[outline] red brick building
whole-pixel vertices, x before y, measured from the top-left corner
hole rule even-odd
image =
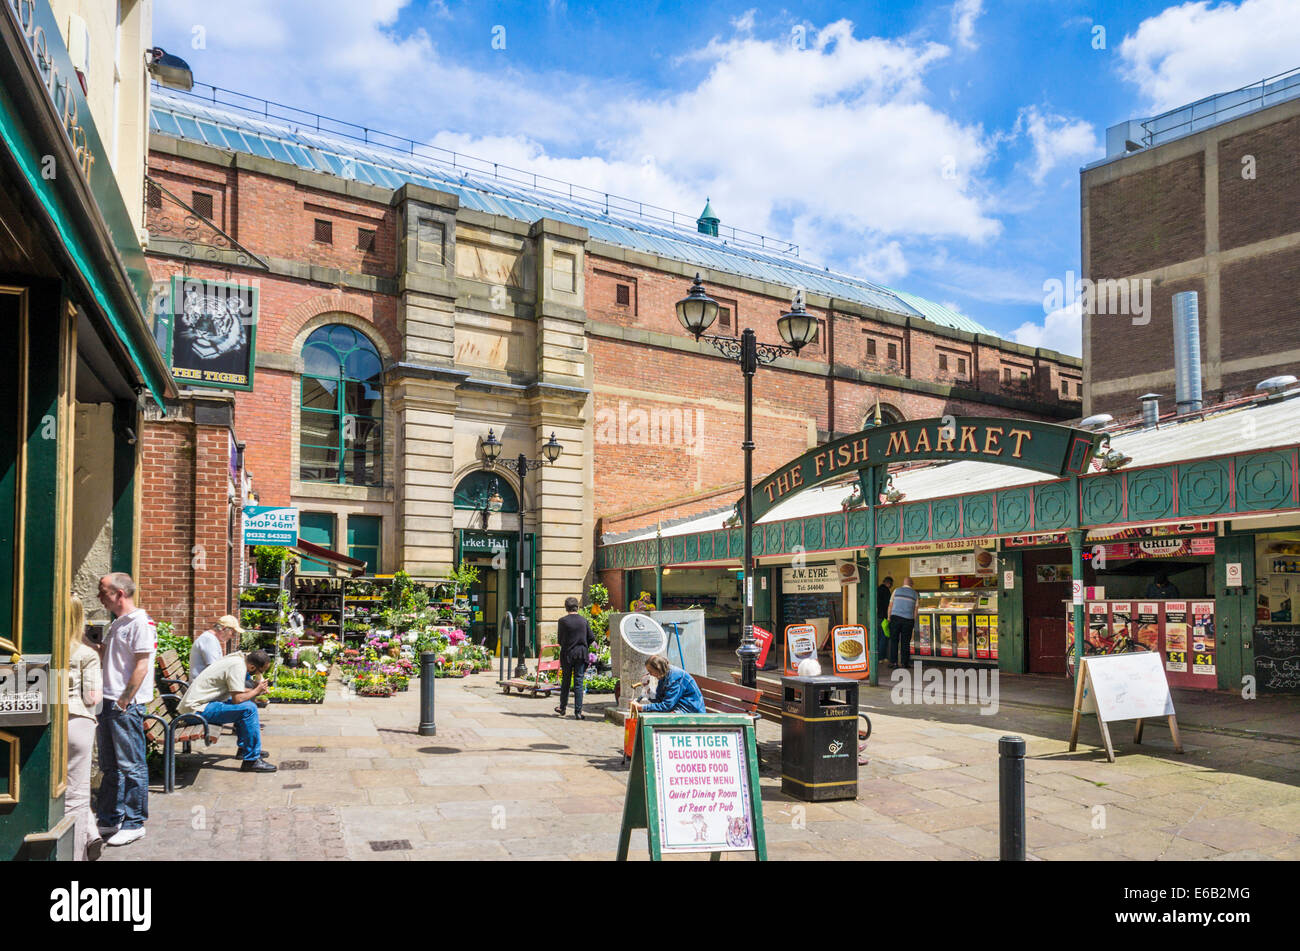
[[[1166,397],[1166,409],[1173,405],[1175,379],[1172,298],[1181,291],[1195,291],[1199,306],[1200,365],[1206,404],[1253,392],[1256,384],[1273,375],[1296,372],[1300,353],[1300,69],[1286,74],[1148,119],[1123,123],[1108,130],[1108,156],[1081,173],[1083,271],[1089,281],[1122,282],[1122,288],[1150,288],[1144,314],[1117,314],[1109,301],[1084,316],[1084,412],[1129,416],[1139,411],[1138,397],[1152,391]]]
[[[589,578],[595,535],[732,505],[741,483],[742,378],[738,368],[683,332],[673,310],[697,272],[722,308],[715,334],[754,328],[760,340],[779,341],[776,322],[797,286],[820,323],[816,344],[759,372],[755,382],[756,475],[832,436],[858,430],[878,405],[888,419],[968,413],[1062,419],[1078,417],[1082,368],[1076,359],[1007,342],[949,308],[804,262],[779,242],[723,226],[707,215],[698,223],[623,200],[408,144],[393,150],[337,134],[303,131],[301,124],[179,95],[164,95],[153,102],[147,219],[152,272],[160,286],[174,275],[251,284],[259,290],[254,388],[227,396],[261,503],[295,505],[304,515],[304,537],[348,552],[364,537],[377,569],[432,576],[490,536],[507,545],[509,566],[496,582],[506,600],[515,563],[535,557],[513,549],[522,493],[524,528],[536,537],[535,608],[552,619]],[[481,511],[482,440],[490,430],[504,442],[503,458],[534,457],[553,431],[565,450],[559,461],[520,479],[499,467],[490,475],[506,498],[502,512]],[[186,478],[158,476],[159,543],[176,548],[192,528],[219,523],[185,514]],[[150,425],[144,443],[163,467],[184,466],[185,422]],[[162,561],[147,580],[160,592],[211,591],[206,580],[170,578]],[[348,439],[349,405],[328,406],[335,393],[364,402],[365,436]],[[366,372],[321,370],[322,355],[365,362]]]

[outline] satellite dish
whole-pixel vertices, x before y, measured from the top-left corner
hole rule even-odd
[[[662,626],[654,619],[644,614],[632,613],[624,616],[620,623],[620,633],[625,644],[634,651],[647,656],[664,653],[667,645],[667,634]]]

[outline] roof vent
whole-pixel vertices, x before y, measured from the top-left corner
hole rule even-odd
[[[1288,388],[1295,386],[1298,382],[1296,377],[1292,375],[1279,375],[1263,380],[1254,387],[1256,392],[1264,395],[1266,401],[1272,401],[1286,398]]]
[[[710,199],[706,198],[706,205],[701,215],[697,220],[697,229],[699,233],[717,237],[719,233],[720,220],[711,208]]]
[[[1081,428],[1093,430],[1100,430],[1111,424],[1114,420],[1112,415],[1103,413],[1090,416],[1082,420],[1079,425]]]
[[[1159,422],[1160,412],[1159,404],[1160,394],[1149,393],[1140,397],[1142,412],[1142,425],[1144,429],[1156,428]]]

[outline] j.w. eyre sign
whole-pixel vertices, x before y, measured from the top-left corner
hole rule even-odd
[[[755,520],[779,503],[802,490],[869,467],[917,461],[972,460],[1008,465],[1060,476],[1084,473],[1101,439],[1097,433],[1046,423],[1010,418],[947,416],[873,427],[813,449],[781,467],[753,488]]]

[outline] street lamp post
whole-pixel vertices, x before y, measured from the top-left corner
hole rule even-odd
[[[533,460],[521,452],[516,459],[500,459],[502,445],[491,428],[482,443],[484,466],[490,470],[499,465],[516,473],[519,479],[518,536],[516,555],[516,567],[519,580],[518,591],[519,616],[517,620],[519,653],[514,676],[521,677],[528,675],[525,660],[528,645],[527,583],[523,563],[525,534],[524,527],[524,477],[528,471],[541,468],[545,464],[553,464],[564,451],[553,432],[550,438],[541,448],[545,459]]]
[[[741,662],[741,684],[751,688],[756,687],[758,646],[753,634],[752,456],[754,447],[752,426],[753,406],[753,378],[758,366],[771,363],[785,355],[796,355],[817,336],[817,320],[804,309],[802,291],[796,289],[790,311],[778,318],[778,328],[786,346],[759,343],[753,330],[746,327],[739,338],[727,335],[710,335],[705,333],[718,317],[719,304],[706,294],[701,277],[697,274],[686,297],[676,303],[677,316],[684,328],[698,340],[706,340],[724,357],[740,364],[744,379],[744,490],[742,503],[744,576],[742,640],[737,652]]]

